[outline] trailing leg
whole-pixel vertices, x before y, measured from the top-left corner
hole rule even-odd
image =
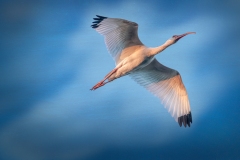
[[[107,74],[103,80],[99,82],[89,90],[96,90],[98,88],[103,86],[107,83],[111,82],[113,80],[109,81],[108,78],[115,73],[118,69],[119,68],[115,68],[115,69],[111,71],[111,72]]]

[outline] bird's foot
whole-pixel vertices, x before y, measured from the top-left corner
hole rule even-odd
[[[111,72],[107,74],[103,80],[99,82],[89,90],[96,90],[98,88],[103,86],[107,83],[111,82],[112,80],[107,79],[119,69],[117,68],[115,68],[115,69],[111,71]]]
[[[106,81],[105,83],[103,79],[102,81],[101,81],[91,88],[90,90],[95,90],[100,87],[106,84]]]

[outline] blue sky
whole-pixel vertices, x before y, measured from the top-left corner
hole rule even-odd
[[[29,159],[43,160],[48,159],[66,160],[85,159],[216,159],[224,159],[229,158],[236,159],[240,157],[239,119],[240,59],[239,49],[240,43],[239,21],[238,19],[240,3],[236,1],[196,1],[192,2],[162,1],[71,1],[9,1],[1,2],[0,29],[1,34],[0,75],[0,159],[8,160]],[[107,52],[104,42],[103,37],[90,27],[92,20],[96,14],[110,17],[127,19],[139,23],[139,37],[144,44],[150,47],[154,47],[160,45],[173,35],[180,34],[194,30],[197,34],[185,37],[156,57],[161,63],[180,72],[189,95],[193,119],[192,128],[180,128],[158,99],[142,88],[128,77],[121,78],[93,92],[88,90],[114,68],[114,62]]]

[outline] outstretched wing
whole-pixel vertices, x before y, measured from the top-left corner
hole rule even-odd
[[[114,58],[115,62],[117,62],[123,49],[134,45],[142,45],[142,42],[139,40],[137,30],[138,32],[138,24],[134,22],[128,21],[123,19],[113,18],[109,18],[97,15],[97,18],[92,18],[96,21],[93,22],[92,28],[93,28],[99,33],[104,36],[106,45],[109,52],[112,56]]]
[[[183,123],[185,125],[184,126],[188,125],[190,128],[190,123],[192,123],[192,118],[191,113],[190,106],[186,89],[183,83],[180,75],[177,71],[160,64],[155,58],[150,64],[143,68],[132,72],[129,75],[138,83],[143,86],[152,93],[159,98],[160,98],[164,106],[172,116],[179,124],[181,127]]]

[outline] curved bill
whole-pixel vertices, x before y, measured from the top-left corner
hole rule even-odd
[[[196,32],[188,32],[186,33],[181,35],[177,35],[176,41],[177,39],[177,41],[183,37],[189,34],[196,34]]]

